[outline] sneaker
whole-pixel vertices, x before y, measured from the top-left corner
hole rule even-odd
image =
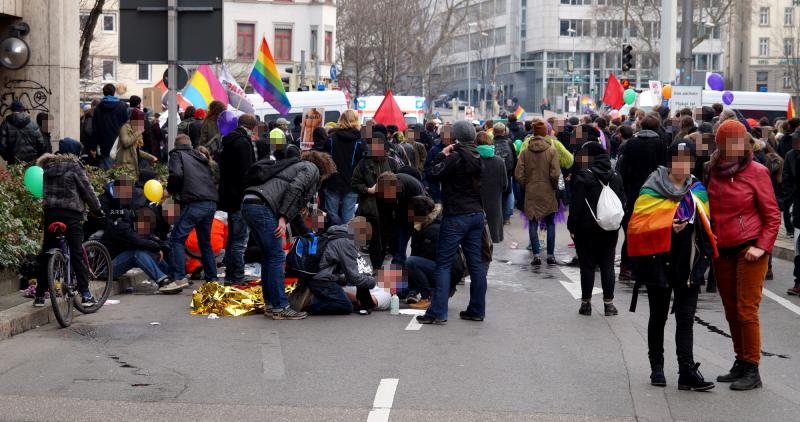
[[[407,296],[405,300],[406,304],[410,304],[408,305],[419,303],[421,299],[422,299],[420,294],[418,293],[412,293]]]
[[[445,325],[447,321],[448,320],[443,320],[425,315],[420,315],[416,317],[417,322],[424,325]]]
[[[554,256],[548,256],[546,260],[546,263],[549,265],[555,265],[557,264],[556,259]]]
[[[175,281],[176,285],[178,285],[182,289],[187,287],[191,284],[193,284],[193,282],[184,277],[183,279],[177,280]]]
[[[768,269],[767,274],[766,272],[765,280],[773,280],[774,278],[773,272],[772,269]]]
[[[605,316],[614,316],[618,315],[618,311],[616,307],[615,307],[613,303],[604,303],[604,308]]]
[[[177,283],[178,282],[173,281],[159,288],[159,292],[163,293],[164,294],[176,294],[182,291],[183,287]]]
[[[313,295],[310,289],[305,286],[301,286],[293,291],[289,298],[290,309],[297,309],[301,311],[310,305]]]
[[[580,307],[579,310],[579,314],[582,315],[587,316],[591,316],[592,312],[592,308],[590,302],[582,302]]]
[[[273,310],[270,317],[274,320],[301,320],[307,318],[308,314],[305,312],[296,311],[290,307],[286,307],[286,308],[278,310],[279,309]]]
[[[787,294],[789,295],[800,296],[800,284],[796,284],[795,286],[787,290]]]
[[[484,317],[478,316],[470,313],[466,311],[462,311],[459,315],[461,319],[480,322],[484,320]]]
[[[413,309],[422,310],[426,310],[431,306],[431,302],[430,299],[421,299],[417,302],[416,302],[409,304],[409,308]]]
[[[82,305],[87,306],[93,306],[97,303],[96,302],[95,298],[93,297],[91,293],[86,293],[82,295]]]
[[[45,298],[43,297],[35,297],[33,303],[33,307],[44,307],[45,305]]]
[[[534,256],[533,260],[531,261],[531,265],[534,266],[539,266],[542,264],[542,260],[540,256],[536,255],[538,256]]]

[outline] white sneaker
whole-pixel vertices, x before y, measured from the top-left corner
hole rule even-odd
[[[182,289],[188,287],[190,284],[189,280],[186,278],[182,278],[184,279],[177,280],[173,283],[175,283]]]
[[[183,287],[176,282],[174,281],[168,284],[164,285],[165,286],[159,288],[159,292],[166,294],[176,294],[182,291]]]

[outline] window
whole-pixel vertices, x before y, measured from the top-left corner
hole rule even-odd
[[[623,30],[623,22],[618,20],[606,20],[602,21],[597,21],[597,37],[606,37],[621,38]],[[635,37],[635,34],[631,34],[631,36]]]
[[[759,13],[759,25],[762,26],[769,26],[770,14],[770,8],[768,7],[761,7]]]
[[[785,38],[784,41],[784,49],[783,53],[785,57],[792,58],[794,55],[795,48],[794,45],[794,38]]]
[[[113,81],[116,79],[115,66],[115,61],[110,59],[102,59],[102,80],[107,81]]]
[[[708,64],[708,55],[706,54],[697,54],[695,55],[694,56],[694,69],[700,71],[707,70],[709,69]]]
[[[146,64],[138,64],[137,80],[140,81],[145,82],[149,82],[151,79],[151,69],[150,65]]]
[[[784,13],[784,26],[793,26],[794,24],[794,7],[786,7]]]
[[[275,37],[274,43],[275,49],[275,59],[279,61],[286,62],[291,61],[292,35],[292,28],[276,28],[274,37]]]
[[[255,24],[249,23],[237,23],[236,50],[237,53],[236,58],[240,60],[254,60],[254,42]]]
[[[762,57],[768,57],[769,55],[769,38],[760,38],[759,41],[759,56]]]
[[[332,63],[333,51],[333,31],[325,31],[324,47],[325,51],[324,52],[325,56],[324,61],[327,63]]]
[[[102,16],[103,32],[116,32],[116,26],[115,15],[111,14],[103,14]]]
[[[765,71],[759,71],[757,72],[756,73],[756,81],[759,82],[768,82],[769,72]]]
[[[561,0],[561,4],[568,5],[589,5],[591,4],[591,0]]]
[[[560,36],[573,36],[573,34],[569,30],[571,29],[576,30],[574,36],[581,37],[588,36],[592,35],[590,30],[591,24],[591,20],[585,20],[570,19],[566,20],[560,20]]]
[[[310,46],[309,50],[311,55],[311,60],[316,60],[318,53],[318,30],[315,28],[311,29],[310,40]]]
[[[784,89],[788,89],[791,88],[791,78],[789,73],[784,73],[783,78],[783,87]]]

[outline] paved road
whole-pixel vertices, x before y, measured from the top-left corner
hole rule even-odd
[[[710,393],[678,392],[674,345],[666,342],[668,388],[650,387],[646,348],[647,296],[641,295],[638,313],[627,313],[632,288],[618,283],[617,304],[622,313],[616,317],[601,317],[602,300],[596,295],[593,317],[578,316],[578,302],[567,289],[577,274],[574,268],[559,266],[530,269],[524,230],[516,225],[508,228],[506,244],[496,246],[490,277],[488,316],[483,324],[452,319],[466,305],[468,289],[462,289],[451,302],[451,318],[446,326],[413,326],[410,316],[375,313],[370,316],[313,317],[303,321],[272,321],[260,316],[212,320],[189,314],[190,291],[177,296],[119,296],[121,304],[109,305],[96,315],[79,317],[69,330],[50,325],[0,342],[0,421],[79,420],[88,421],[133,420],[195,421],[200,420],[339,421],[545,421],[624,420],[781,421],[800,420],[800,302],[795,298],[781,304],[767,297],[762,304],[764,389],[737,394],[720,385]],[[733,357],[719,298],[714,294],[702,294],[699,309],[695,353],[707,378],[713,378],[728,368]],[[776,280],[767,287],[781,299],[792,275],[789,263],[775,261]],[[565,233],[559,232],[559,258],[569,259],[573,251],[567,248]],[[667,338],[672,338],[675,322],[669,322]]]

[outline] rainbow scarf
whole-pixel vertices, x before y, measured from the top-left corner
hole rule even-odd
[[[262,38],[262,42],[259,50],[258,57],[256,61],[249,77],[249,82],[253,89],[261,95],[263,99],[282,115],[286,115],[291,110],[291,105],[286,94],[281,78],[277,70],[276,65],[265,38]]]
[[[627,229],[627,236],[628,254],[633,257],[660,254],[671,250],[672,224],[680,202],[664,196],[646,184],[635,203],[633,213]],[[716,241],[711,229],[708,196],[706,189],[698,180],[691,187],[689,191],[696,209],[696,219],[700,221],[710,240],[715,257],[717,255]]]

